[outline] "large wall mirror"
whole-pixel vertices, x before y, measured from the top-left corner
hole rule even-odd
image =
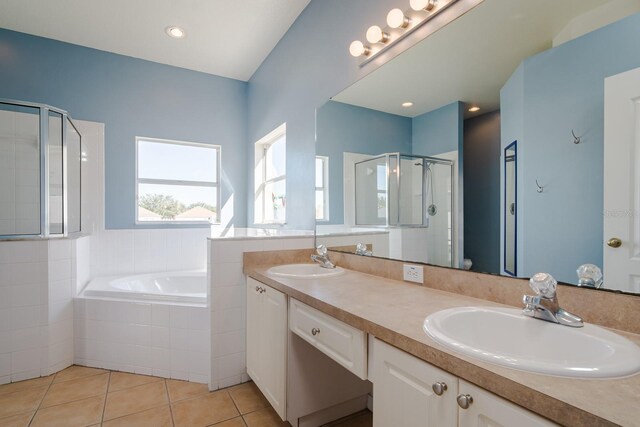
[[[620,221],[633,230],[635,215],[613,217],[617,207],[602,204],[606,193],[604,160],[611,144],[605,138],[605,80],[640,66],[640,5],[637,1],[577,0],[487,0],[335,96],[317,110],[316,242],[340,251],[355,251],[357,243],[365,243],[375,256],[526,278],[542,270],[567,284],[593,283],[579,278],[576,271],[582,264],[592,264],[603,270],[605,280],[595,286],[640,294],[640,277],[631,276],[608,281],[609,252],[629,255],[636,243],[623,241],[619,249],[606,245],[613,236],[604,236],[607,221]]]

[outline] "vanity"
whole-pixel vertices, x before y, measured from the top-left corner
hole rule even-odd
[[[319,278],[301,278],[273,275],[268,266],[245,253],[245,271],[247,275],[248,320],[247,365],[249,374],[282,417],[294,425],[314,425],[312,418],[293,418],[289,401],[299,406],[298,398],[287,387],[302,371],[318,369],[317,360],[321,358],[330,369],[322,369],[326,385],[336,381],[346,382],[351,389],[341,397],[352,402],[352,413],[366,406],[362,398],[372,383],[374,426],[411,426],[415,425],[460,426],[484,425],[489,422],[507,426],[596,425],[637,425],[640,420],[640,409],[635,403],[640,387],[640,375],[609,379],[582,379],[537,374],[504,367],[466,356],[441,345],[423,331],[424,319],[431,314],[456,307],[482,307],[504,309],[502,304],[387,278],[383,275],[367,274],[345,268],[343,274]],[[316,359],[311,363],[300,363],[291,373],[290,348],[293,340],[302,340],[313,349]],[[340,254],[341,261],[351,256],[352,262],[369,265],[369,273],[375,273],[375,259]],[[614,331],[635,343],[640,343],[640,336],[622,331]],[[310,405],[308,409],[320,412],[328,407]],[[548,324],[559,329],[566,326]]]

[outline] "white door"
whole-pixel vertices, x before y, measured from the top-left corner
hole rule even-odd
[[[261,382],[259,365],[260,355],[260,340],[259,336],[260,332],[261,317],[261,295],[259,291],[262,284],[248,277],[247,282],[246,296],[247,298],[246,307],[247,305],[246,318],[246,355],[247,373],[253,380],[257,384]]]
[[[373,353],[373,370],[371,379],[374,385],[373,414],[373,427],[456,427],[457,409],[456,399],[458,382],[456,377],[387,344],[375,338]],[[440,395],[436,394],[433,387],[435,383],[440,383]]]
[[[285,294],[270,287],[262,284],[261,305],[262,318],[258,324],[260,345],[260,373],[262,384],[260,388],[271,405],[282,419],[286,419],[286,407],[285,403],[286,391],[286,369],[287,339],[288,330],[287,325],[287,300]]]
[[[640,293],[640,68],[638,68],[605,79],[604,162],[604,260],[603,264],[604,276],[604,287]]]

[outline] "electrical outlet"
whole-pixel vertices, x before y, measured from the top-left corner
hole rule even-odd
[[[403,280],[423,284],[423,268],[422,266],[403,264]]]

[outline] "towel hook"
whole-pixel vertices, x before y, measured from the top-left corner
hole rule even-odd
[[[574,138],[574,144],[580,144],[581,142],[581,137],[577,136],[576,135],[573,129],[572,130],[571,132]]]
[[[539,184],[537,178],[536,180],[537,192],[540,193],[542,193],[544,191],[544,187]]]

